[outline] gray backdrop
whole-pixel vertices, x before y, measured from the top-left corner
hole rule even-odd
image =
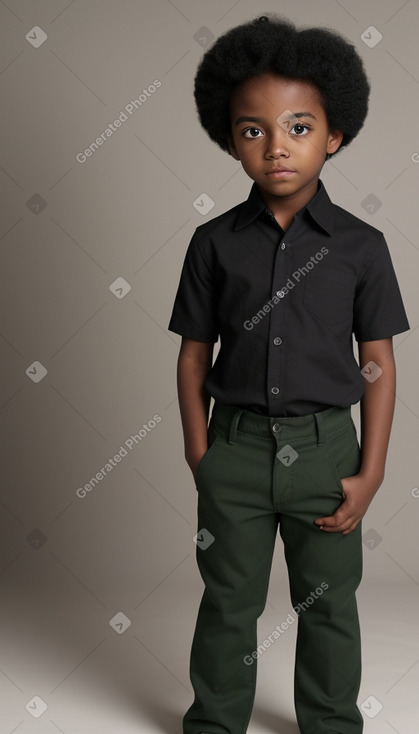
[[[239,164],[209,141],[197,121],[192,93],[195,70],[206,45],[223,31],[266,10],[280,12],[301,24],[335,27],[354,43],[364,59],[373,87],[368,121],[356,142],[325,166],[322,177],[333,200],[382,230],[386,234],[412,329],[394,339],[398,371],[396,409],[386,478],[364,521],[364,580],[358,596],[364,641],[364,675],[361,695],[367,732],[417,734],[419,572],[417,567],[419,393],[417,388],[418,320],[417,278],[419,261],[417,202],[419,171],[419,61],[417,49],[418,0],[234,1],[146,0],[5,0],[0,2],[1,189],[0,259],[1,353],[1,604],[1,732],[131,733],[139,731],[181,732],[181,717],[193,699],[188,674],[189,651],[202,585],[195,563],[196,491],[184,459],[175,378],[179,338],[166,330],[184,256],[195,227],[247,198],[251,183]],[[251,730],[295,733],[292,702],[292,669],[295,628],[260,659],[257,696]],[[277,544],[267,607],[259,622],[260,638],[291,611],[280,539]]]

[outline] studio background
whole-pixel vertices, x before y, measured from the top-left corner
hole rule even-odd
[[[0,425],[1,429],[0,570],[1,659],[0,664],[0,728],[2,733],[129,734],[142,731],[181,734],[181,718],[193,699],[188,674],[190,644],[203,586],[195,563],[196,490],[184,457],[176,388],[176,363],[180,338],[167,329],[185,252],[195,227],[247,198],[252,183],[238,163],[215,146],[200,127],[194,107],[193,82],[198,62],[211,40],[233,26],[269,11],[278,12],[300,24],[333,27],[353,42],[362,56],[372,85],[369,117],[357,140],[323,167],[322,179],[333,201],[382,230],[388,242],[412,330],[394,338],[398,375],[396,409],[385,479],[364,520],[364,579],[358,594],[364,649],[364,672],[361,692],[366,734],[417,734],[419,667],[419,574],[417,565],[419,394],[417,386],[418,308],[419,57],[417,48],[418,0],[284,0],[280,2],[163,0],[86,0],[4,0],[0,2],[1,191],[0,256]],[[258,659],[258,686],[250,733],[297,734],[292,699],[295,625]],[[266,610],[258,622],[261,641],[291,612],[282,543],[278,537]],[[90,155],[84,151],[103,133],[102,144]]]

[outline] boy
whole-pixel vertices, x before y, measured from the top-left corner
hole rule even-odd
[[[228,31],[204,55],[195,78],[195,97],[200,120],[210,137],[242,164],[253,183],[248,200],[197,228],[188,249],[169,327],[183,336],[178,363],[178,388],[186,455],[198,492],[198,527],[197,562],[205,585],[192,644],[190,674],[196,698],[183,719],[184,734],[245,734],[249,722],[255,695],[257,645],[256,622],[264,609],[277,527],[283,541],[293,607],[298,615],[295,673],[295,707],[301,734],[361,734],[364,725],[357,704],[361,671],[359,627],[355,594],[362,575],[361,520],[382,481],[394,407],[396,377],[391,338],[409,327],[386,242],[381,232],[331,202],[319,176],[325,161],[351,142],[364,124],[370,88],[357,50],[340,36],[324,29],[297,30],[291,22],[264,16]],[[361,448],[349,408],[361,399]],[[213,344],[221,338],[219,355],[212,366]],[[358,342],[359,366],[353,354],[352,333]],[[208,427],[210,396],[216,400]]]

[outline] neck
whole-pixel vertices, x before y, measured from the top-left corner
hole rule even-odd
[[[318,191],[318,178],[308,184],[306,187],[293,194],[281,196],[274,195],[270,193],[258,186],[258,190],[261,198],[265,204],[273,214],[278,223],[284,230],[288,229],[292,222],[295,214],[308,204]]]

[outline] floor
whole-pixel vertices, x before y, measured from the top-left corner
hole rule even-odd
[[[57,734],[161,734],[182,734],[182,715],[193,699],[188,676],[188,657],[196,613],[202,588],[193,554],[128,617],[118,609],[110,620],[106,610],[99,625],[97,603],[92,599],[91,615],[84,599],[82,605],[70,583],[66,594],[54,587],[54,579],[39,575],[38,566],[25,566],[24,578],[15,573],[2,573],[0,696],[0,734]],[[419,730],[419,642],[418,627],[419,595],[416,583],[374,584],[373,567],[367,567],[358,597],[363,639],[363,677],[359,703],[364,712],[366,734],[417,734]],[[292,671],[296,629],[293,625],[258,658],[258,681],[254,708],[248,734],[298,734],[292,702]],[[284,562],[278,547],[275,554],[267,605],[259,621],[259,643],[291,612]]]

